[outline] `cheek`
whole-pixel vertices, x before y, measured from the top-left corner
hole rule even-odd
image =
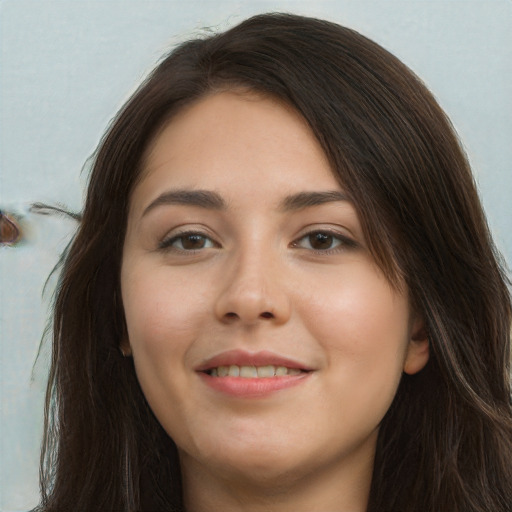
[[[338,278],[319,280],[301,304],[303,312],[302,317],[310,334],[322,345],[330,372],[332,389],[341,394],[346,394],[347,400],[354,407],[370,407],[383,415],[392,401],[401,376],[410,333],[408,299],[394,291],[383,277],[369,266],[360,268],[353,266],[350,273],[340,273]]]
[[[147,401],[159,420],[169,433],[174,431],[174,417],[182,417],[184,390],[188,388],[188,377],[185,371],[187,354],[199,336],[199,327],[203,322],[206,306],[199,292],[195,293],[195,288],[180,281],[179,276],[170,276],[168,270],[155,268],[145,269],[142,264],[134,268],[124,267],[122,274],[122,293],[129,341],[133,356],[137,377]]]
[[[170,276],[168,271],[153,268],[145,270],[142,265],[123,273],[122,280],[123,303],[125,311],[128,337],[134,360],[137,376],[146,398],[156,413],[166,409],[165,405],[172,401],[176,406],[181,397],[179,390],[186,384],[185,363],[188,352],[200,335],[199,328],[204,322],[206,305],[199,291],[195,292],[195,288],[180,282],[179,276]]]
[[[180,281],[179,275],[174,278],[165,272],[159,272],[154,269],[145,273],[143,268],[136,271],[128,273],[122,276],[123,288],[123,301],[130,343],[134,351],[145,351],[158,353],[177,349],[192,338],[206,310],[206,305],[199,290],[195,294],[195,288]]]

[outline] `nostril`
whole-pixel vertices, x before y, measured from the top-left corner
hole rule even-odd
[[[224,321],[228,321],[230,322],[236,320],[245,318],[244,317],[244,316],[232,311],[228,312],[226,312],[223,316]],[[254,318],[254,320],[261,319],[274,319],[275,315],[271,312],[267,311],[264,311]],[[247,321],[250,318],[246,318]]]

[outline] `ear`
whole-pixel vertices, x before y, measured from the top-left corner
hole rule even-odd
[[[113,292],[114,309],[120,312],[120,336],[121,340],[119,344],[119,349],[123,357],[128,357],[132,355],[132,352],[128,336],[127,327],[125,318],[124,313],[124,309],[122,304],[121,293],[116,287]]]
[[[404,363],[403,371],[407,374],[412,375],[417,373],[424,368],[428,361],[429,357],[429,343],[428,336],[424,321],[422,318],[417,318],[414,323],[411,334],[411,339],[408,344],[406,356]]]
[[[120,343],[119,347],[121,352],[124,357],[128,357],[132,355],[132,352],[130,344],[127,336],[124,336]]]

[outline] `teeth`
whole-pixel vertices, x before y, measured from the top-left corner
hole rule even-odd
[[[257,376],[260,377],[272,377],[275,375],[274,366],[270,365],[265,366],[257,367]]]
[[[286,367],[280,366],[276,368],[275,374],[276,376],[280,376],[287,375],[288,371],[288,370]]]
[[[226,366],[219,366],[217,369],[218,375],[219,377],[223,377],[228,376],[229,372],[229,368]]]
[[[210,375],[214,377],[226,377],[259,378],[268,378],[276,376],[294,376],[302,373],[301,369],[293,368],[289,368],[282,366],[267,365],[263,366],[243,366],[232,365],[228,366],[220,366],[216,368],[212,368],[209,372]]]
[[[254,378],[258,376],[257,372],[256,367],[252,366],[241,366],[240,369],[240,377],[247,378]]]

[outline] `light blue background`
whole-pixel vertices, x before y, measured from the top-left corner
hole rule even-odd
[[[41,436],[43,398],[47,366],[45,353],[32,369],[50,302],[53,280],[43,298],[42,287],[74,227],[72,221],[56,217],[44,217],[28,213],[28,204],[37,201],[62,204],[79,211],[87,173],[79,173],[114,113],[163,54],[176,43],[203,32],[204,26],[222,30],[257,12],[282,10],[328,18],[361,31],[395,53],[423,78],[452,119],[468,151],[497,244],[512,262],[512,225],[510,199],[512,188],[512,0],[427,0],[237,1],[157,1],[3,0],[0,5],[0,208],[24,215],[25,244],[0,249],[0,511],[7,512],[26,510],[38,502],[38,455]]]

